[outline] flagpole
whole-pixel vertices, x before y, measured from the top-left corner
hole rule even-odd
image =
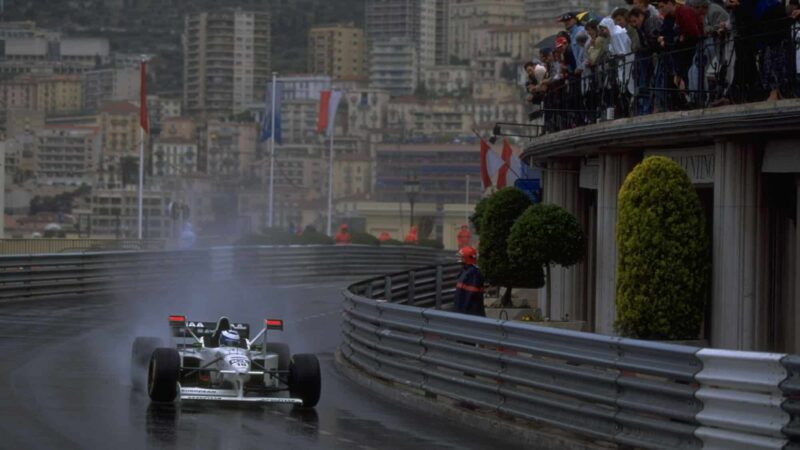
[[[334,151],[334,131],[335,127],[331,123],[330,130],[330,147],[329,151],[328,186],[328,200],[327,227],[327,235],[332,237],[332,210],[333,188],[333,173]],[[333,118],[329,119],[333,121]]]
[[[469,224],[469,216],[470,194],[470,175],[466,175],[466,184],[465,188],[466,192],[465,213],[465,224]]]
[[[143,193],[144,171],[144,141],[145,137],[144,128],[140,126],[139,167],[138,205],[138,238],[140,241],[143,237]]]
[[[273,71],[272,90],[271,99],[272,103],[271,126],[270,149],[270,170],[268,219],[268,227],[273,228],[273,213],[274,191],[274,165],[275,143],[275,134],[276,136],[275,123],[276,93],[277,73]]]

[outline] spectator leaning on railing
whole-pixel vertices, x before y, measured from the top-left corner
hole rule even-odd
[[[674,0],[659,0],[657,4],[661,15],[666,18],[674,18],[674,24],[676,28],[677,39],[671,44],[663,37],[659,41],[661,46],[673,51],[672,56],[674,68],[672,81],[675,87],[684,95],[688,84],[689,71],[693,63],[697,47],[703,36],[703,25],[702,18],[690,7],[679,4]],[[687,97],[681,96],[682,101]]]
[[[637,114],[642,115],[652,113],[652,95],[647,88],[652,84],[655,67],[654,58],[655,52],[658,48],[658,39],[662,23],[657,13],[654,15],[650,14],[650,10],[634,6],[628,13],[628,23],[636,29],[639,38],[640,46],[639,50],[636,54],[636,59],[637,103]]]

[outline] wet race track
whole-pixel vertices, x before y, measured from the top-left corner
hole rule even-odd
[[[60,299],[0,304],[0,448],[21,449],[88,448],[138,449],[142,448],[187,449],[308,448],[386,449],[513,448],[513,444],[452,424],[443,419],[406,410],[369,393],[337,372],[332,358],[340,339],[340,290],[346,282],[311,285],[280,286],[267,289],[210,294],[208,290],[127,298],[122,296],[81,299]],[[249,322],[255,330],[265,317],[285,319],[285,331],[274,338],[289,343],[292,353],[312,352],[318,355],[322,368],[322,398],[315,410],[297,411],[286,405],[151,404],[146,394],[132,389],[130,378],[130,346],[134,336],[167,336],[167,314],[185,314],[189,319],[215,320],[223,313],[235,320]]]

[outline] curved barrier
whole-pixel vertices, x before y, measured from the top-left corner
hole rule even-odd
[[[417,392],[497,413],[501,417],[545,424],[592,439],[644,448],[779,449],[798,443],[797,408],[799,357],[777,354],[728,351],[628,339],[455,314],[446,311],[459,268],[451,265],[402,272],[357,283],[344,291],[343,341],[339,351],[345,360],[367,374]]]
[[[163,287],[186,285],[197,282],[246,282],[252,284],[264,284],[300,280],[351,277],[361,277],[437,263],[451,256],[447,253],[427,248],[352,246],[312,246],[222,247],[209,249],[156,252],[104,252],[11,256],[0,256],[0,300],[20,300],[54,296],[85,295]]]

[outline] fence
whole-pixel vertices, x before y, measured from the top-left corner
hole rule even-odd
[[[155,250],[164,250],[165,244],[164,240],[147,239],[143,240],[133,239],[67,239],[42,238],[38,239],[0,239],[0,255],[45,254],[86,251]]]
[[[502,417],[538,422],[601,441],[652,449],[780,449],[800,443],[798,407],[800,356],[715,350],[575,332],[520,323],[460,315],[444,311],[451,302],[458,266],[442,266],[402,272],[357,283],[345,291],[342,356],[367,374],[424,392],[427,396],[445,398],[495,412]]]
[[[260,247],[223,247],[208,249],[159,252],[104,252],[46,255],[0,256],[0,300],[21,300],[53,296],[84,295],[124,291],[131,291],[206,283],[245,282],[253,284],[299,280],[366,276],[441,262],[449,253],[424,248],[352,246],[282,246]]]
[[[530,116],[541,128],[539,133],[550,133],[603,121],[667,111],[698,109],[733,103],[744,103],[765,100],[772,94],[785,98],[796,98],[800,85],[795,75],[797,60],[795,52],[800,44],[800,26],[793,20],[782,18],[762,21],[722,33],[716,32],[691,44],[676,42],[663,48],[651,38],[637,53],[613,54],[608,50],[591,52],[598,54],[595,61],[587,60],[585,67],[566,68],[569,64],[564,62],[557,66],[551,61],[546,82],[530,83],[534,108]],[[683,80],[676,85],[675,76]],[[574,69],[582,69],[579,75]]]

